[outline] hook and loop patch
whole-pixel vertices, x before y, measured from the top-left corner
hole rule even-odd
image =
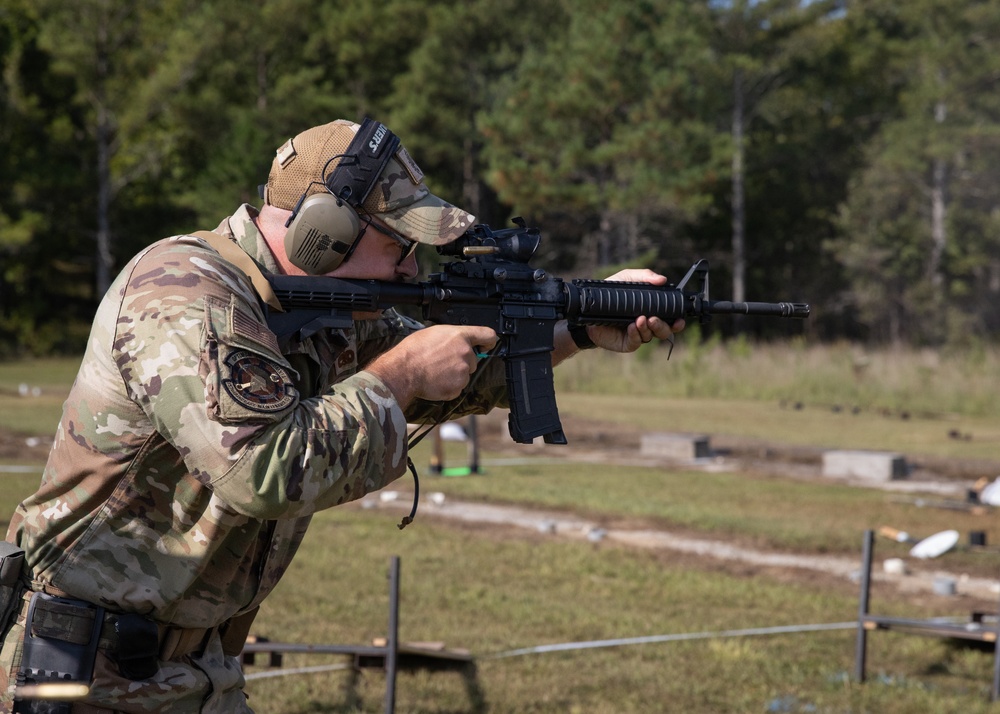
[[[221,382],[226,391],[236,402],[253,411],[263,413],[273,413],[282,411],[292,405],[297,395],[287,370],[283,367],[253,352],[246,350],[236,350],[225,358],[227,375]]]

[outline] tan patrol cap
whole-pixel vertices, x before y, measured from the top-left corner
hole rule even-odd
[[[401,145],[383,170],[380,177],[358,212],[374,215],[390,227],[405,236],[425,244],[440,245],[455,240],[474,225],[475,217],[432,194],[423,182],[423,173]],[[304,192],[308,195],[324,191],[324,171],[328,176],[340,161],[332,158],[345,153],[359,128],[358,124],[344,120],[339,120],[306,130],[288,141],[278,149],[270,171],[264,194],[264,203],[286,210],[294,210]]]

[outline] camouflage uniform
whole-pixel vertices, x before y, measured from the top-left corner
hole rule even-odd
[[[80,371],[67,401],[39,490],[18,507],[6,538],[24,547],[34,590],[66,594],[116,611],[146,614],[163,627],[212,628],[259,605],[287,569],[314,512],[356,499],[398,478],[406,469],[406,422],[440,418],[451,405],[421,403],[405,416],[385,384],[358,368],[420,326],[388,310],[381,320],[356,322],[354,329],[325,332],[282,351],[266,325],[256,294],[246,277],[199,238],[178,236],[155,243],[133,259],[116,280],[98,310]],[[218,633],[209,633],[203,651],[163,662],[154,678],[136,682],[122,677],[113,663],[100,653],[89,704],[121,711],[248,712],[239,661],[223,654]],[[279,269],[252,221],[256,210],[246,205],[215,230],[232,238],[267,270]],[[501,366],[478,379],[476,392],[455,413],[482,412],[506,399]],[[0,681],[17,665],[24,614],[4,639]]]

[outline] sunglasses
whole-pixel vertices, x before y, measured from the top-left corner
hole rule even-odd
[[[380,233],[392,239],[400,247],[401,255],[396,265],[400,266],[414,253],[419,243],[416,241],[406,238],[392,230],[375,223],[368,217],[366,228],[371,227]]]

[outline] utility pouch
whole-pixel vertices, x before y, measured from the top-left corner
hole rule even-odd
[[[0,632],[4,631],[14,613],[20,604],[20,596],[22,591],[21,574],[24,561],[24,550],[6,541],[0,541]]]
[[[235,657],[239,655],[243,650],[253,622],[259,610],[259,606],[252,610],[232,618],[220,627],[220,635],[223,651],[226,655]]]
[[[158,653],[159,649],[158,630],[156,623],[152,620],[137,614],[127,613],[114,616],[117,644],[114,655],[120,671],[123,676],[134,681],[151,678],[158,670]]]
[[[104,608],[83,601],[57,597],[37,592],[32,595],[27,612],[21,665],[17,677],[17,686],[56,682],[91,682],[104,616]],[[69,703],[52,704],[36,701],[18,700],[14,712],[21,712],[62,714],[70,712]]]

